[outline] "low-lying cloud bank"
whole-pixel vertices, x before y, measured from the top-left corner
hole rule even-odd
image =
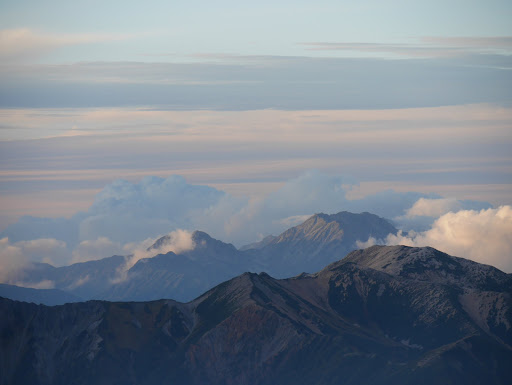
[[[413,192],[405,193],[388,190],[358,199],[349,199],[350,189],[358,183],[354,179],[311,171],[285,183],[280,189],[260,199],[239,198],[208,186],[189,184],[180,175],[167,178],[147,177],[136,183],[119,180],[108,185],[97,195],[93,204],[86,212],[80,212],[69,218],[44,218],[24,217],[0,234],[0,279],[32,261],[63,265],[108,257],[114,255],[129,255],[128,263],[118,277],[123,280],[123,274],[139,260],[170,251],[178,252],[194,248],[190,232],[201,229],[215,238],[241,246],[261,239],[268,234],[276,235],[306,219],[309,215],[320,212],[333,213],[345,210],[355,212],[367,211],[389,219],[406,232],[379,243],[397,243],[432,246],[455,255],[492,264],[506,270],[512,270],[509,262],[512,248],[509,240],[510,206],[494,209],[486,202],[465,201]],[[161,250],[146,251],[162,234],[169,234],[168,242],[160,245]],[[357,246],[368,246],[378,241],[371,239]]]
[[[172,176],[168,178],[145,177],[138,184],[119,179],[108,185],[96,195],[93,205],[85,212],[78,213],[70,218],[46,218],[24,217],[7,228],[0,237],[8,237],[12,243],[42,238],[63,241],[69,250],[74,251],[73,261],[81,261],[100,258],[106,252],[111,253],[122,250],[122,246],[131,242],[139,242],[177,229],[202,230],[219,239],[233,243],[238,246],[256,241],[266,235],[279,233],[295,223],[294,219],[320,212],[332,213],[344,210],[356,212],[368,211],[387,218],[392,218],[402,215],[421,197],[438,198],[434,195],[385,191],[356,200],[347,199],[348,192],[357,182],[350,178],[311,171],[287,182],[279,189],[260,199],[253,199],[236,197],[209,186],[189,184],[182,176]],[[52,260],[58,264],[64,261]]]

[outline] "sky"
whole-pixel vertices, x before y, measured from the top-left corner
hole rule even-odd
[[[505,238],[510,225],[512,198],[512,5],[510,1],[326,1],[218,2],[126,1],[2,1],[0,5],[0,230],[2,262],[16,255],[60,265],[122,253],[126,245],[173,231],[201,229],[238,246],[281,231],[316,212],[369,211],[382,215],[413,235],[387,241],[437,246],[461,256],[478,258],[446,235],[466,221],[465,235],[483,228],[493,229],[497,246],[489,263],[512,269],[512,245]],[[473,242],[486,241],[472,235]]]

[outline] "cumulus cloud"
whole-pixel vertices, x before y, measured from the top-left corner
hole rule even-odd
[[[66,243],[55,239],[36,239],[12,243],[7,237],[0,239],[0,282],[15,284],[19,286],[34,287],[23,284],[22,280],[24,275],[24,270],[31,267],[33,262],[45,262],[49,263],[56,261],[69,263],[69,253],[66,247]],[[42,283],[40,288],[50,288],[49,283]]]
[[[51,238],[41,238],[32,240],[16,242],[14,245],[20,248],[22,252],[29,260],[48,263],[54,265],[61,265],[69,262],[69,251],[65,242],[63,241]]]
[[[443,215],[435,221],[429,230],[421,232],[409,232],[406,236],[402,233],[395,235],[388,235],[387,244],[401,244],[411,246],[430,246],[452,255],[470,259],[478,262],[492,265],[508,273],[512,273],[512,206],[502,206],[496,209],[472,210],[461,210],[457,212],[450,212]]]
[[[379,242],[376,238],[372,237],[369,237],[367,241],[364,242],[359,240],[356,241],[356,247],[360,249],[364,249],[375,245],[383,243],[384,242]]]
[[[172,176],[168,178],[145,177],[138,183],[133,183],[119,179],[108,185],[96,195],[94,203],[87,213],[86,217],[80,221],[79,229],[80,239],[94,239],[105,236],[114,241],[124,243],[141,241],[159,234],[165,234],[170,230],[184,228],[193,230],[199,219],[204,216],[215,216],[215,209],[223,205],[230,207],[235,204],[235,198],[228,203],[223,203],[223,198],[229,199],[227,194],[214,188],[207,186],[188,184],[182,176]]]
[[[408,209],[405,216],[410,218],[411,217],[418,216],[439,217],[444,214],[451,211],[458,211],[462,208],[461,202],[454,198],[447,198],[433,199],[421,198],[409,209]]]
[[[422,197],[417,200],[403,215],[393,218],[395,222],[400,228],[417,231],[425,231],[429,229],[437,218],[450,212],[457,212],[461,210],[479,210],[488,209],[492,207],[489,203],[469,200],[458,200],[454,198],[428,198]]]
[[[12,277],[17,275],[21,273],[22,269],[26,267],[29,263],[29,260],[22,252],[21,248],[14,246],[10,244],[8,238],[2,238],[0,241],[0,282],[8,282]]]

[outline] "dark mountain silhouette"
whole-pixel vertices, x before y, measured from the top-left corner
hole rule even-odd
[[[508,384],[512,373],[512,276],[489,266],[450,256],[431,248],[422,248],[374,246],[365,250],[356,251],[316,273],[279,280],[264,274],[247,273],[220,284],[188,304],[165,300],[142,303],[114,303],[95,301],[50,307],[0,299],[0,384],[162,384],[311,384]]]

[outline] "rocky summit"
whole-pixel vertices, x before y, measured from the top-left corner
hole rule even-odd
[[[0,384],[227,384],[265,385],[277,384],[509,384],[512,374],[512,276],[492,267],[450,256],[431,248],[422,248],[374,246],[365,250],[359,250],[313,274],[304,274],[288,279],[275,279],[266,274],[246,273],[219,285],[187,304],[170,300],[118,303],[94,301],[50,307],[1,299],[0,304]]]
[[[245,247],[266,269],[265,270],[277,277],[287,277],[305,272],[314,272],[333,262],[342,258],[349,252],[357,248],[357,241],[366,242],[370,237],[379,240],[385,239],[390,234],[397,234],[397,229],[386,220],[373,214],[366,212],[357,214],[344,211],[331,215],[320,213],[312,216],[300,225],[290,228],[278,236],[265,238],[262,242]]]

